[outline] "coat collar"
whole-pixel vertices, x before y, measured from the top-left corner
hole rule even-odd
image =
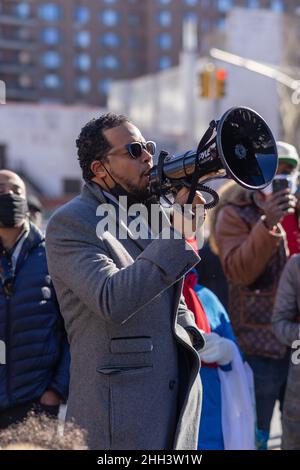
[[[97,183],[93,182],[86,182],[82,190],[81,195],[83,199],[92,199],[95,203],[95,199],[99,204],[107,204],[111,205],[113,209],[110,213],[111,216],[122,234],[122,237],[128,235],[130,239],[134,242],[143,250],[152,242],[150,235],[148,239],[136,238],[128,226],[125,222],[127,215],[124,209],[120,207],[120,205],[113,201],[106,198],[101,187]],[[167,216],[162,208],[161,209],[162,216],[165,220],[164,221],[165,223],[167,220]],[[123,211],[123,218],[121,211]]]

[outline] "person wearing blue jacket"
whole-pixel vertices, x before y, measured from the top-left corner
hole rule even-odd
[[[222,418],[221,386],[218,368],[226,371],[231,370],[231,362],[234,353],[233,349],[233,345],[236,341],[226,310],[215,294],[209,289],[199,284],[198,281],[197,271],[194,269],[187,274],[183,289],[183,293],[187,306],[194,313],[196,325],[201,329],[206,342],[205,346],[199,353],[201,360],[200,374],[203,390],[202,406],[198,442],[198,449],[203,450],[225,450],[223,433]],[[190,243],[195,250],[195,241],[189,240]]]
[[[18,175],[8,170],[0,170],[0,344],[0,429],[22,420],[32,410],[38,413],[45,412],[49,415],[57,416],[60,403],[67,399],[69,382],[69,348],[54,289],[47,268],[44,237],[37,227],[29,222],[25,185]]]
[[[217,368],[208,364],[201,366],[200,373],[203,389],[203,394],[202,409],[198,445],[198,449],[207,450],[224,450],[224,443],[222,427],[222,419],[221,386]],[[236,339],[228,316],[224,307],[215,294],[209,289],[199,284],[195,285],[195,291],[201,302],[206,314],[212,332],[226,339],[236,343]],[[225,360],[223,365],[217,364],[224,370],[230,370],[230,362]],[[228,343],[230,350],[230,344]]]

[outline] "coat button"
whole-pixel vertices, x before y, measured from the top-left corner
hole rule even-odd
[[[172,390],[175,388],[176,382],[175,380],[171,380],[169,383],[169,389]]]

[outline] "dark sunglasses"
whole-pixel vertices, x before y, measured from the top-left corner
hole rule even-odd
[[[142,154],[145,149],[150,155],[154,156],[156,151],[156,143],[152,141],[147,141],[146,143],[140,142],[133,142],[129,144],[125,145],[125,147],[131,156],[131,157],[135,159],[139,158]]]

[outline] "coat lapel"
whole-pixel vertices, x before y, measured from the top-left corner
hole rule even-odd
[[[115,202],[106,198],[100,186],[95,183],[91,182],[92,183],[86,183],[82,191],[82,197],[84,198],[92,196],[101,204],[109,204],[111,207],[109,214],[111,218],[117,229],[117,237],[119,240],[129,238],[143,251],[152,241],[150,235],[148,239],[138,238],[133,234],[130,228],[126,222],[128,219],[132,220],[127,214],[125,209]]]

